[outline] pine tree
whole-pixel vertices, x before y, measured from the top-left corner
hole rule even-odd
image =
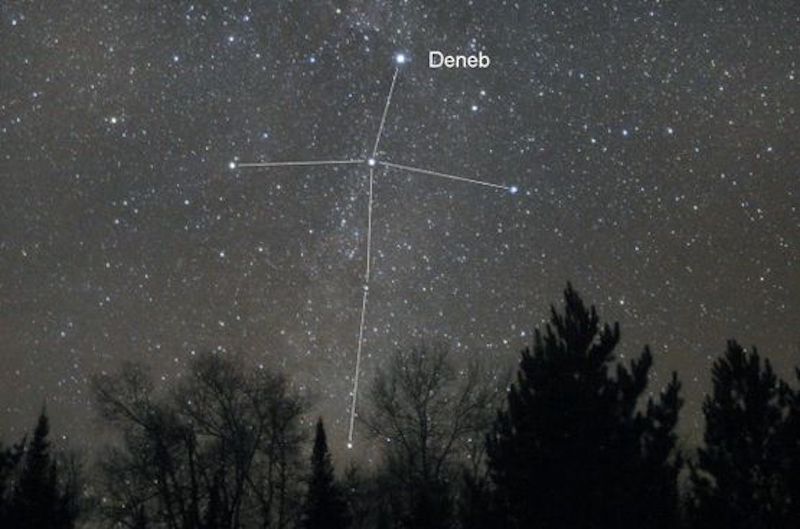
[[[315,438],[311,461],[311,473],[303,520],[304,529],[340,529],[347,528],[350,524],[350,518],[343,493],[335,480],[334,471],[327,445],[326,436],[321,417],[317,422]]]
[[[41,412],[31,442],[26,446],[21,474],[15,487],[10,509],[10,516],[16,529],[68,529],[73,527],[75,515],[71,507],[74,503],[68,492],[62,493],[60,489],[56,464],[50,453],[50,444],[47,439],[49,432],[49,421],[44,411]]]
[[[774,372],[768,360],[762,361],[756,349],[748,353],[736,341],[729,341],[725,355],[716,361],[712,369],[713,392],[704,403],[703,410],[706,422],[705,446],[698,450],[697,464],[692,467],[691,479],[694,491],[692,517],[696,527],[736,529],[796,528],[800,519],[800,494],[792,480],[796,480],[798,440],[792,417],[793,396],[790,389]]]
[[[7,527],[11,525],[10,514],[10,503],[12,498],[11,494],[12,490],[9,487],[11,480],[22,458],[24,451],[25,439],[20,443],[7,448],[0,446],[0,527]]]
[[[795,373],[798,386],[796,391],[792,392],[788,390],[788,395],[790,410],[782,441],[787,458],[783,466],[786,485],[792,498],[793,516],[800,519],[800,368],[796,368]]]
[[[516,528],[538,527],[543,529],[569,527],[575,529],[605,527],[673,527],[677,516],[677,475],[682,461],[675,454],[675,426],[681,404],[678,381],[675,375],[658,402],[649,399],[644,412],[636,410],[647,383],[653,357],[647,349],[627,367],[617,362],[615,377],[608,372],[615,361],[614,352],[620,337],[619,326],[600,325],[595,307],[588,309],[569,284],[565,292],[565,310],[562,315],[552,308],[550,324],[535,334],[533,350],[522,351],[516,383],[509,389],[507,407],[500,411],[487,440],[490,476],[495,486],[496,508],[508,515],[503,525]]]

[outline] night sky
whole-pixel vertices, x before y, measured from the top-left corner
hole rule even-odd
[[[377,158],[519,188],[517,193],[379,167],[375,170],[371,277],[365,329],[362,385],[396,347],[434,338],[449,342],[457,359],[477,358],[510,368],[569,280],[606,320],[622,323],[622,354],[629,358],[649,342],[655,355],[654,392],[677,369],[685,385],[684,436],[691,442],[700,437],[700,400],[709,387],[709,366],[731,336],[759,348],[785,377],[800,358],[800,4],[793,0],[764,2],[564,1],[389,2],[103,2],[2,1],[0,20],[0,439],[16,440],[46,402],[57,434],[75,445],[89,444],[98,427],[88,390],[92,373],[117,369],[125,359],[145,361],[166,384],[173,383],[194,353],[207,350],[241,352],[253,362],[286,371],[326,418],[334,449],[344,448],[359,324],[366,242],[369,171],[366,165],[245,169],[236,162],[365,159],[370,155],[399,52],[404,55]],[[427,63],[429,49],[452,54],[488,53],[492,66],[483,70],[432,70]]]

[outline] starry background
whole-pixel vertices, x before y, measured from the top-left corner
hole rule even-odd
[[[87,382],[92,373],[115,369],[126,359],[145,361],[167,385],[176,379],[196,350],[238,351],[258,363],[285,370],[325,416],[337,451],[344,446],[359,316],[365,243],[368,172],[366,166],[231,170],[230,161],[366,158],[370,153],[399,51],[411,58],[400,71],[378,158],[519,187],[516,195],[483,187],[383,169],[376,170],[372,273],[363,374],[365,384],[392,349],[423,338],[446,340],[459,358],[475,357],[510,367],[569,279],[604,319],[621,321],[625,357],[650,344],[656,357],[652,391],[678,369],[687,401],[681,430],[690,443],[700,438],[700,401],[709,387],[709,365],[730,336],[759,347],[786,377],[800,361],[800,124],[800,6],[795,2],[436,2],[176,2],[5,1],[0,6],[0,430],[7,441],[18,437],[46,401],[57,434],[72,444],[91,444],[96,429]],[[426,63],[429,49],[462,54],[485,52],[493,62],[488,70],[431,70]]]

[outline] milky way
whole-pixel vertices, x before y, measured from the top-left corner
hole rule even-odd
[[[277,171],[239,169],[237,160],[369,159],[399,52],[406,57],[383,131],[378,159],[518,187],[515,195],[375,165],[371,282],[364,337],[363,384],[394,348],[427,338],[447,341],[456,355],[511,366],[569,279],[605,319],[621,321],[626,358],[650,343],[657,361],[651,389],[656,391],[673,369],[681,374],[686,400],[683,430],[690,439],[697,436],[699,404],[709,385],[708,367],[730,336],[759,347],[784,375],[800,362],[800,211],[800,124],[800,8],[793,0],[746,7],[720,2],[518,2],[297,2],[165,3],[3,2],[0,18],[0,430],[7,440],[18,437],[46,401],[56,433],[77,444],[92,440],[94,424],[87,379],[95,372],[117,369],[124,359],[145,361],[166,384],[176,380],[195,351],[241,352],[254,362],[286,371],[326,418],[338,451],[345,445],[362,295],[369,171],[362,165],[281,168]],[[491,56],[487,69],[430,69],[428,51]]]

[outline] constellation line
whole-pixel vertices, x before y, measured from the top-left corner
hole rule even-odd
[[[387,167],[412,172],[460,181],[476,184],[509,191],[513,191],[513,187],[493,183],[444,173],[425,169],[408,166],[389,162],[379,161],[378,163]]]
[[[387,168],[475,184],[508,191],[512,194],[519,192],[517,186],[507,186],[470,178],[389,162],[380,161],[376,158],[382,137],[400,69],[397,65],[394,72],[379,125],[371,156],[366,159],[320,160],[304,160],[269,162],[248,162],[238,163],[232,160],[229,164],[230,169],[243,168],[348,165],[366,163],[369,169],[366,251],[362,289],[362,296],[351,404],[349,416],[349,426],[347,448],[352,449],[353,443],[362,356],[364,345],[364,339],[369,287],[371,277],[372,241],[372,225],[374,190],[375,166],[380,164]],[[406,58],[401,53],[394,58],[398,65],[404,63]]]
[[[362,304],[357,349],[355,370],[353,380],[353,386],[349,425],[348,440],[348,447],[352,448],[358,390],[358,386],[360,374],[360,369],[366,313],[370,275],[371,244],[373,197],[374,169],[370,166],[369,178],[368,216],[367,221],[367,241],[366,258]]]
[[[372,159],[376,156],[381,138],[389,108],[395,85],[399,72],[399,66],[395,70],[390,87],[386,102],[380,123],[374,146],[372,153]]]
[[[367,242],[366,257],[366,265],[365,280],[368,285],[370,278],[371,256],[372,223],[373,198],[374,168],[370,167],[369,178],[368,216]]]
[[[356,359],[356,371],[360,371],[360,366],[363,338],[367,300],[368,294],[368,290],[365,288],[363,292],[360,324],[359,331],[359,336]],[[355,407],[358,393],[358,377],[354,377],[354,382],[352,404],[350,412],[348,442],[348,448],[352,448],[353,444],[353,436],[355,421]]]
[[[326,165],[349,164],[360,164],[365,162],[365,160],[322,160],[318,161],[295,161],[273,162],[254,162],[236,163],[235,167],[270,167],[293,166],[305,166]]]

